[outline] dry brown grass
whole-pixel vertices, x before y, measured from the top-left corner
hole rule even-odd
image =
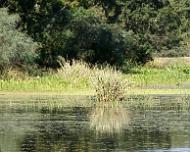
[[[166,67],[175,65],[179,64],[190,65],[190,57],[185,57],[169,58],[166,57],[162,58],[156,58],[152,61],[148,62],[145,66],[152,68],[166,68]]]
[[[97,70],[94,71],[92,78],[92,84],[94,91],[95,89],[96,96],[96,100],[99,102],[115,102],[123,100],[125,95],[128,83],[128,81],[126,80],[121,72],[116,70],[112,68],[107,66],[107,67]]]
[[[95,91],[96,101],[101,102],[111,102],[123,100],[126,89],[128,83],[121,72],[107,65],[108,66],[100,67],[96,66],[90,67],[88,64],[81,61],[73,61],[71,65],[69,62],[64,62],[62,63],[62,67],[57,71],[58,76],[68,81],[68,79],[72,85],[73,83],[73,86],[77,86],[78,84],[83,83],[82,85],[86,87],[90,86],[90,88],[91,88]]]

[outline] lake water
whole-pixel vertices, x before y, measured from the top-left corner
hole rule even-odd
[[[182,109],[178,107],[168,103],[176,99],[175,95],[168,98],[165,97],[161,98],[162,103],[150,108],[130,108],[122,104],[111,107],[99,105],[93,106],[70,106],[49,109],[42,104],[41,106],[31,104],[34,100],[31,102],[24,102],[5,99],[1,99],[0,110],[0,152],[100,152],[112,152],[110,151],[119,152],[190,152],[190,112],[187,107]],[[63,101],[68,103],[70,101]]]

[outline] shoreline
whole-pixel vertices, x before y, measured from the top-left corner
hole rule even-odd
[[[7,96],[19,96],[21,97],[28,96],[26,97],[31,96],[93,96],[95,93],[91,90],[78,90],[76,91],[37,91],[39,92],[31,91],[0,91],[0,97]],[[126,91],[126,95],[190,95],[190,89],[130,89]]]

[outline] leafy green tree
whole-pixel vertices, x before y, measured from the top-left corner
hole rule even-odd
[[[95,0],[16,0],[4,0],[10,11],[19,13],[21,20],[19,24],[35,41],[40,42],[42,46],[39,51],[38,63],[42,66],[54,67],[58,67],[58,61],[59,56],[69,60],[76,59],[81,59],[93,63],[108,63],[114,65],[120,65],[127,61],[127,62],[131,61],[139,64],[143,64],[152,58],[152,54],[156,53],[163,56],[174,56],[185,55],[187,51],[186,45],[189,41],[190,23],[189,19],[190,15],[190,2],[187,0],[176,1],[178,0]]]
[[[1,8],[0,11],[0,73],[3,74],[3,72],[6,72],[7,68],[18,66],[21,67],[34,64],[35,57],[37,56],[35,49],[37,48],[37,44],[33,42],[33,40],[25,34],[16,29],[17,24],[19,19],[19,16],[17,15],[9,15],[6,8]]]
[[[135,34],[143,39],[142,43],[146,42],[152,46],[147,49],[153,48],[151,52],[162,52],[162,55],[166,54],[171,56],[172,51],[177,53],[174,55],[184,55],[188,51],[178,52],[182,50],[182,47],[185,51],[185,47],[182,43],[185,39],[189,37],[189,26],[189,3],[185,0],[180,1],[170,0],[159,0],[154,1],[150,0],[137,0],[133,1],[127,1],[125,7],[123,14],[123,18],[126,30],[132,30]],[[185,33],[186,37],[183,37]]]

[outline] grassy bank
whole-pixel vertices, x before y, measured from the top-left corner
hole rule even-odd
[[[105,73],[110,72],[110,67],[97,67],[89,68],[85,63],[79,62],[75,62],[72,66],[66,62],[62,68],[55,72],[50,72],[41,77],[37,76],[36,77],[23,74],[19,74],[16,72],[10,71],[7,77],[0,80],[0,93],[20,93],[24,92],[27,93],[47,93],[45,94],[53,93],[73,95],[89,95],[94,93],[91,82],[92,75],[95,73],[99,73],[103,72]],[[173,94],[190,94],[190,64],[181,60],[177,60],[170,62],[156,60],[142,67],[135,67],[131,69],[129,73],[122,74],[123,79],[125,79],[127,84],[130,87],[126,90],[126,94]]]
[[[132,73],[129,77],[136,85],[151,87],[149,86],[155,86],[155,88],[158,88],[159,86],[168,87],[166,86],[173,87],[180,87],[182,88],[186,86],[190,88],[190,58],[158,58],[153,61],[148,63],[143,67],[138,68],[134,68],[132,71],[133,75]]]
[[[161,68],[151,67],[147,66],[135,68],[132,71],[132,73],[126,75],[127,78],[132,82],[134,86],[138,87],[159,88],[178,88],[189,87],[190,89],[190,67],[189,65],[177,64],[179,65],[174,65],[168,66]]]

